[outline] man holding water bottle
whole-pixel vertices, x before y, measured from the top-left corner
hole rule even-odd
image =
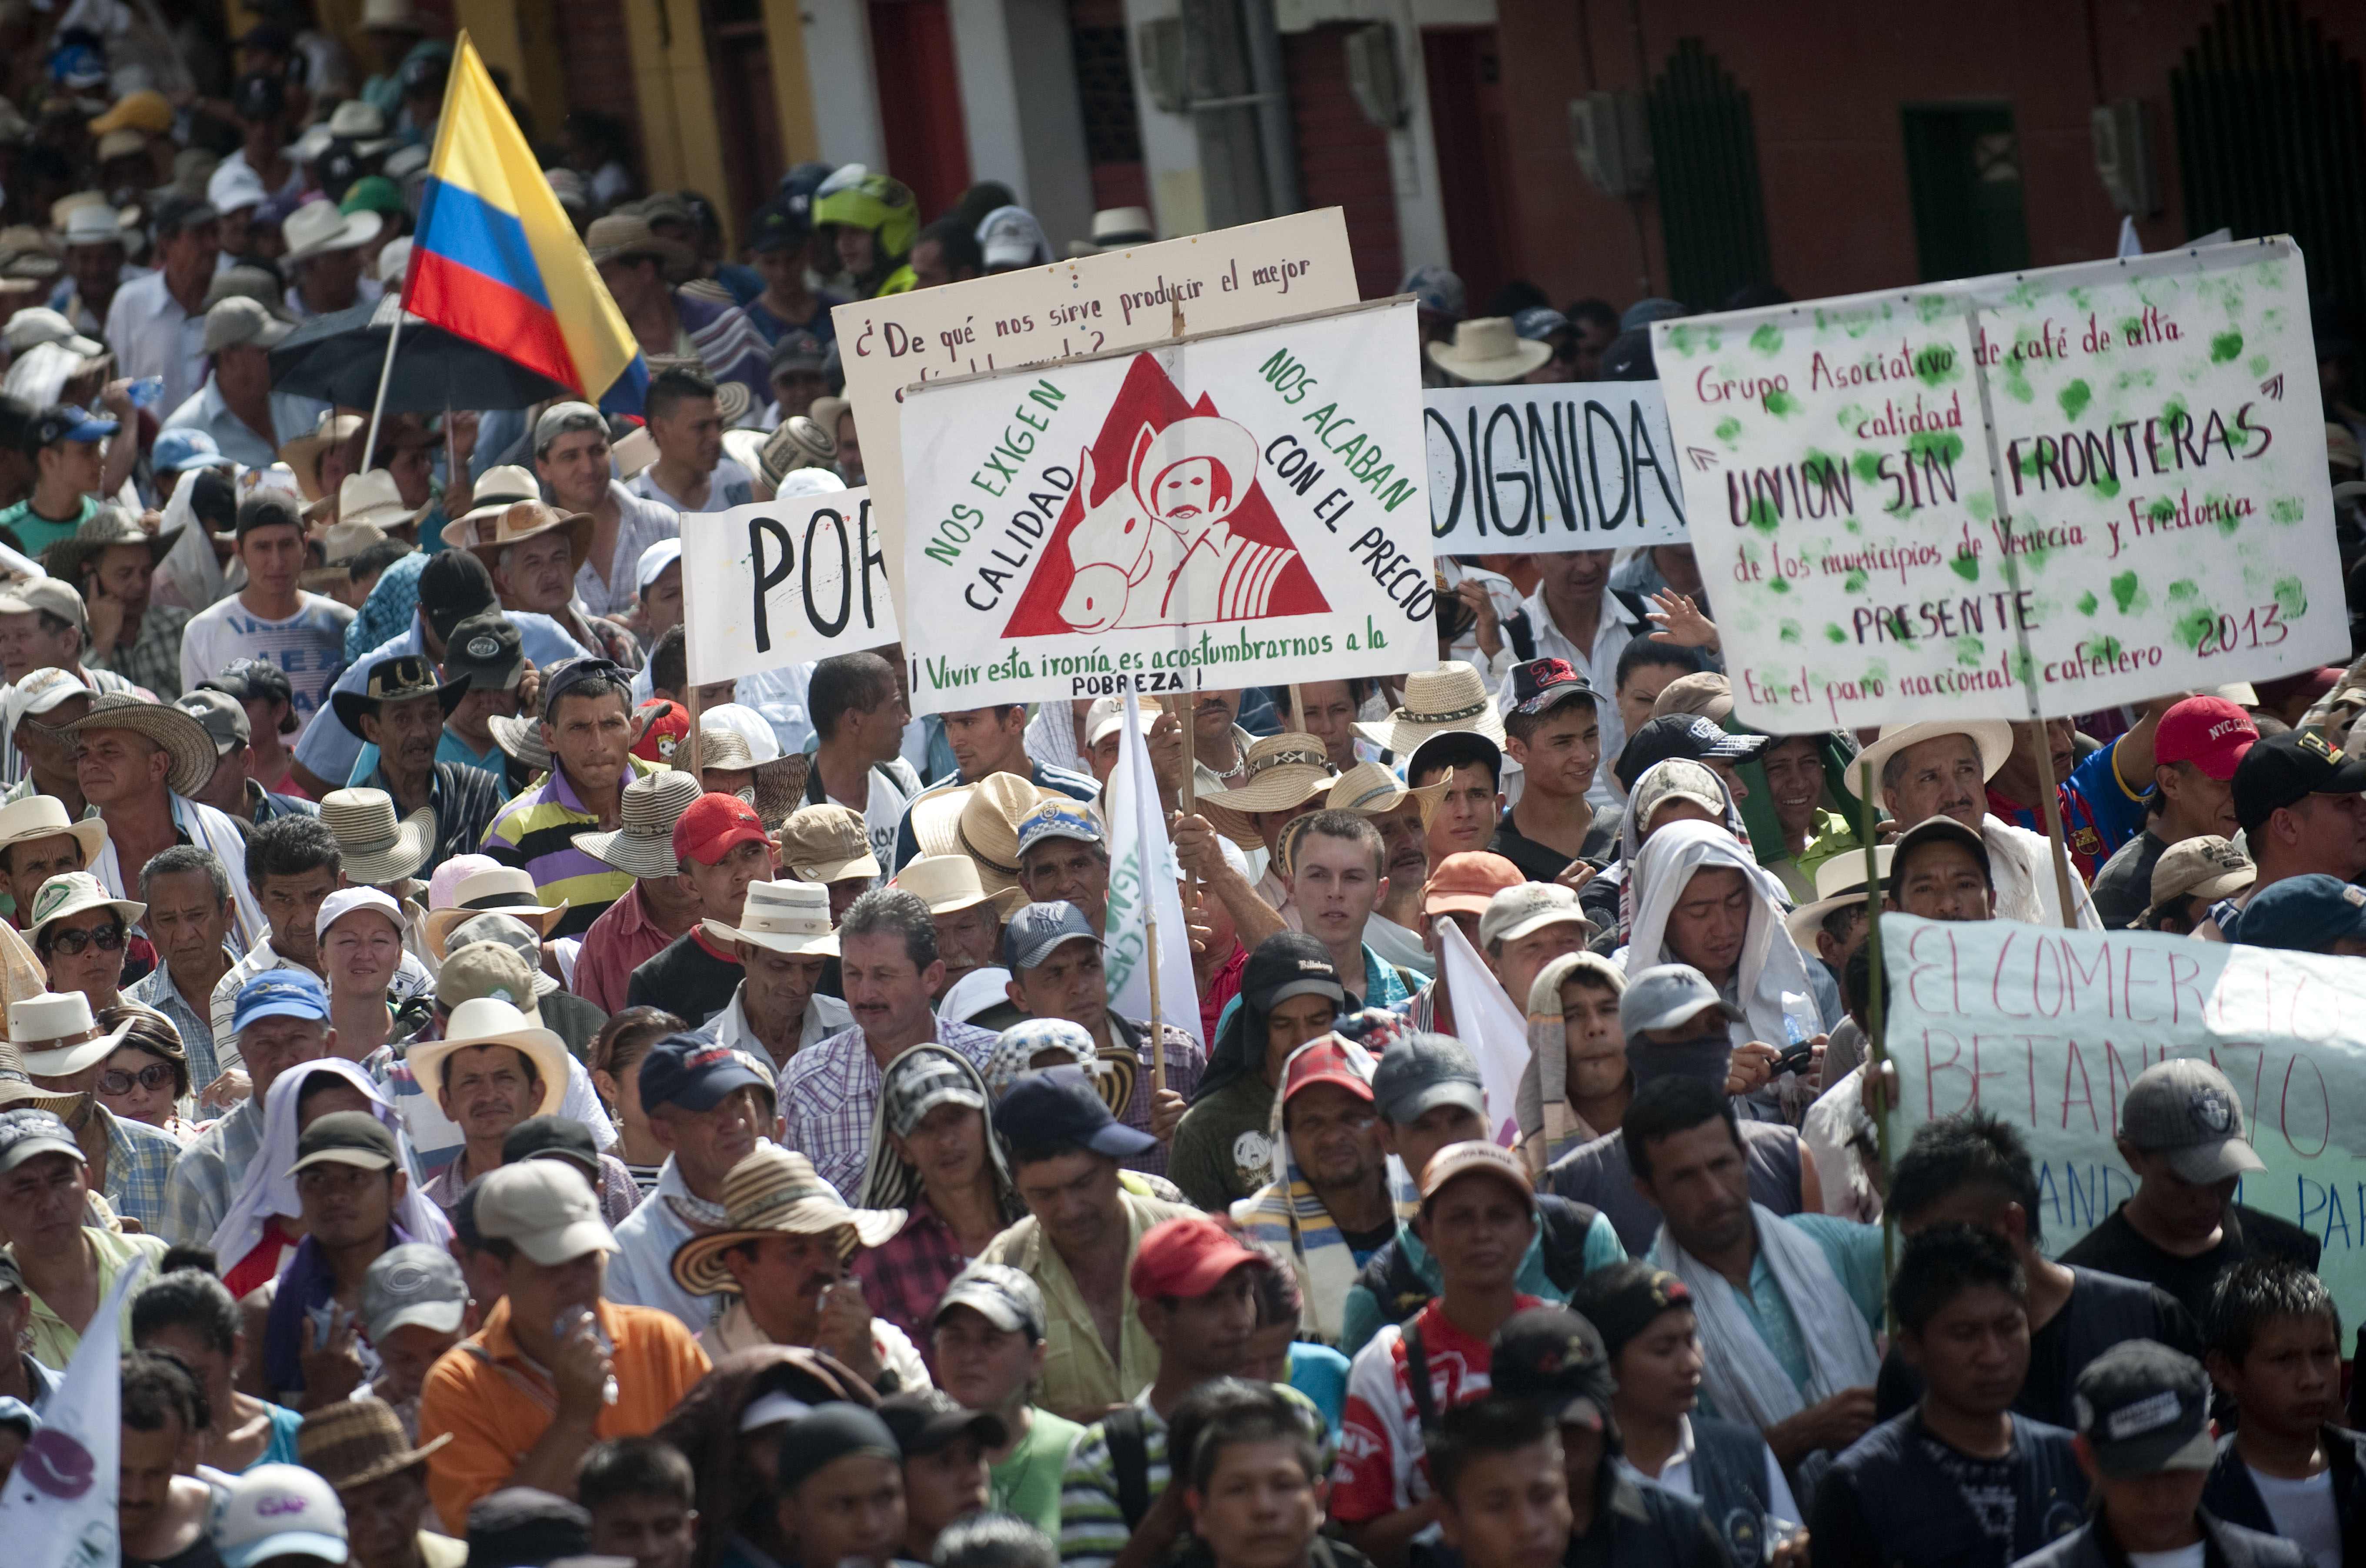
[[[503,1292],[479,1332],[436,1363],[422,1385],[418,1439],[423,1449],[450,1435],[428,1458],[428,1492],[447,1531],[464,1530],[470,1505],[499,1488],[524,1486],[569,1495],[583,1454],[597,1441],[648,1434],[710,1369],[710,1361],[681,1322],[670,1313],[602,1300],[607,1260],[615,1246],[588,1181],[563,1160],[530,1159],[490,1171],[477,1183],[473,1217],[484,1250],[501,1265]]]

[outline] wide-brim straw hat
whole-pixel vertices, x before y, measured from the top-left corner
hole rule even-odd
[[[344,877],[354,886],[380,886],[417,877],[436,848],[436,818],[431,804],[398,820],[393,799],[383,790],[349,789],[328,792],[319,802],[319,815],[339,844]]]
[[[707,935],[727,946],[743,942],[792,957],[837,957],[839,944],[830,918],[828,889],[825,883],[777,880],[750,883],[738,926],[710,918],[701,923]]]
[[[1409,755],[1423,741],[1444,731],[1470,731],[1485,736],[1501,747],[1506,740],[1504,729],[1482,678],[1472,665],[1450,660],[1431,670],[1415,672],[1406,678],[1403,702],[1382,721],[1356,722],[1353,727],[1362,738],[1398,755]]]
[[[569,1076],[569,1055],[562,1038],[551,1030],[535,1025],[517,1007],[495,998],[473,998],[452,1009],[444,1039],[413,1043],[407,1057],[429,1105],[440,1104],[445,1064],[459,1049],[492,1046],[509,1046],[521,1051],[534,1063],[542,1091],[540,1103],[527,1114],[552,1114],[559,1112]]]
[[[105,729],[123,729],[144,736],[163,749],[172,762],[167,780],[170,790],[184,797],[194,797],[209,781],[219,758],[214,744],[202,725],[184,710],[120,693],[100,693],[84,718],[63,727],[77,734]]]
[[[1801,951],[1811,956],[1816,952],[1815,938],[1825,917],[1842,908],[1865,902],[1867,893],[1863,850],[1857,847],[1831,857],[1819,866],[1815,880],[1817,899],[1797,908],[1785,917],[1786,928]],[[1876,848],[1876,864],[1887,890],[1895,846],[1885,844]]]
[[[298,1439],[299,1461],[341,1492],[363,1487],[411,1469],[445,1447],[456,1434],[447,1431],[413,1447],[393,1408],[379,1399],[366,1397],[327,1402],[303,1421]]]
[[[1244,849],[1262,849],[1265,844],[1252,819],[1256,813],[1294,810],[1318,795],[1325,794],[1336,781],[1324,745],[1316,736],[1301,732],[1286,732],[1254,742],[1245,756],[1243,783],[1235,788],[1201,792],[1195,800],[1199,813]]]
[[[533,773],[546,773],[551,766],[551,756],[540,734],[539,721],[533,716],[492,714],[487,718],[488,728],[501,751]]]
[[[62,802],[52,796],[37,794],[0,806],[0,852],[14,845],[58,835],[73,836],[82,852],[82,862],[85,868],[96,862],[109,839],[104,820],[96,817],[71,821]]]
[[[921,855],[906,863],[889,884],[920,898],[934,916],[953,913],[989,902],[992,896],[984,887],[976,862],[967,855]]]
[[[611,213],[593,220],[583,236],[584,245],[596,267],[610,261],[648,256],[658,260],[668,274],[696,266],[696,257],[687,245],[656,232],[646,217],[625,213]]]
[[[701,769],[754,770],[755,808],[760,822],[769,830],[777,831],[802,801],[811,764],[805,753],[789,754],[763,761],[758,760],[744,736],[728,727],[701,725]],[[686,760],[686,750],[677,752],[677,760]]]
[[[587,557],[595,524],[590,513],[565,513],[538,500],[519,500],[488,517],[480,517],[458,543],[491,566],[501,551],[555,532],[564,532],[569,542],[570,571],[580,571]]]
[[[1029,809],[1042,800],[1066,798],[1011,773],[995,773],[973,785],[964,785],[921,797],[910,809],[914,834],[922,855],[967,855],[976,865],[982,883],[993,896],[1020,890],[1017,823]]]
[[[520,868],[501,866],[464,878],[453,890],[453,906],[429,911],[422,923],[422,934],[430,951],[440,962],[452,929],[482,913],[496,913],[517,918],[546,939],[569,905],[566,899],[549,906],[540,902],[530,876]]]
[[[670,1271],[677,1285],[694,1295],[738,1293],[738,1284],[722,1262],[723,1255],[737,1246],[776,1235],[828,1235],[841,1232],[841,1250],[851,1254],[856,1246],[875,1247],[893,1238],[905,1223],[907,1211],[900,1209],[870,1210],[851,1208],[830,1184],[818,1176],[806,1155],[760,1142],[755,1150],[732,1168],[722,1185],[721,1199],[726,1214],[723,1229],[684,1241],[673,1253]]]
[[[349,441],[363,430],[366,421],[362,416],[331,412],[324,413],[312,430],[292,439],[279,448],[276,455],[293,472],[299,490],[307,503],[319,503],[325,498],[317,480],[318,463],[326,448]]]
[[[1457,322],[1452,343],[1429,342],[1425,350],[1432,364],[1459,380],[1471,383],[1496,384],[1516,382],[1549,360],[1553,349],[1549,342],[1520,339],[1508,317],[1469,319]]]
[[[103,505],[71,535],[50,546],[42,557],[48,574],[71,585],[79,585],[81,569],[109,547],[137,544],[148,548],[151,566],[159,566],[180,538],[183,529],[178,527],[151,535],[127,510],[118,506]]]
[[[1971,736],[1979,753],[1984,778],[1992,778],[2010,757],[2014,739],[2009,722],[2000,720],[1942,720],[1884,726],[1876,741],[1863,750],[1848,767],[1850,789],[1856,789],[1865,770],[1869,767],[1877,798],[1887,762],[1903,750],[1940,736],[1960,734]]]
[[[625,786],[621,801],[621,825],[618,830],[584,832],[572,836],[573,846],[613,868],[639,879],[679,875],[682,867],[671,846],[673,823],[703,794],[699,780],[684,770],[664,769],[634,779]]]

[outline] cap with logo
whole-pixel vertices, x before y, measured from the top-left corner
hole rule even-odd
[[[87,1162],[71,1130],[60,1117],[45,1110],[23,1109],[0,1113],[0,1173],[10,1171],[39,1154],[62,1154],[82,1164]]]
[[[638,1085],[643,1105],[649,1109],[674,1104],[694,1113],[708,1111],[728,1094],[741,1088],[757,1087],[771,1091],[775,1087],[749,1067],[745,1058],[727,1047],[686,1033],[667,1036],[653,1045],[638,1068]]]
[[[1031,1276],[1009,1265],[974,1260],[946,1287],[930,1317],[931,1328],[953,1307],[965,1307],[976,1312],[1001,1332],[1024,1332],[1031,1341],[1042,1341],[1045,1332],[1046,1310],[1040,1289]]]
[[[115,420],[96,418],[75,405],[61,404],[43,411],[28,423],[26,440],[28,452],[61,442],[92,443],[114,434],[119,427]]]
[[[2174,1471],[2209,1471],[2216,1462],[2216,1446],[2210,1429],[2211,1383],[2201,1364],[2191,1357],[2149,1338],[2137,1338],[2115,1344],[2079,1371],[2074,1384],[2073,1409],[2077,1433],[2088,1441],[2099,1470],[2112,1478],[2131,1478]]]
[[[1014,970],[1032,969],[1045,961],[1059,946],[1080,939],[1101,946],[1102,941],[1081,909],[1071,902],[1058,902],[1028,904],[1015,914],[1004,932],[1004,958],[1006,966]]]
[[[1570,924],[1581,928],[1581,940],[1591,937],[1598,928],[1581,910],[1577,891],[1562,884],[1525,881],[1493,894],[1480,921],[1479,940],[1482,948],[1517,939],[1556,924]]]
[[[2247,833],[2259,829],[2277,810],[2291,807],[2312,794],[2352,794],[2366,792],[2366,758],[2348,758],[2315,730],[2298,730],[2260,739],[2248,748],[2232,774],[2232,801],[2237,821]]]
[[[1510,711],[1527,716],[1540,716],[1564,701],[1583,700],[1590,706],[1596,702],[1597,695],[1583,676],[1568,660],[1556,657],[1541,657],[1513,666]]]
[[[731,850],[746,843],[762,846],[769,853],[772,842],[753,805],[736,795],[706,790],[676,821],[672,830],[671,849],[678,859],[710,866],[718,865]]]
[[[2155,757],[2157,764],[2190,763],[2209,778],[2223,782],[2231,779],[2247,753],[2259,738],[2256,726],[2247,711],[2222,697],[2203,695],[2186,698],[2170,707],[2160,718],[2156,731]]]
[[[1022,857],[1035,845],[1053,839],[1065,839],[1089,844],[1102,844],[1106,837],[1099,820],[1087,808],[1062,799],[1040,801],[1021,817],[1018,825],[1018,849]]]
[[[1079,1067],[1064,1065],[1019,1073],[995,1107],[996,1130],[1008,1145],[1023,1148],[1072,1144],[1107,1157],[1122,1159],[1146,1153],[1158,1145],[1154,1136],[1115,1120],[1090,1076]]]
[[[2181,841],[2166,848],[2155,863],[2149,887],[2150,903],[2135,924],[2147,924],[2153,913],[2172,899],[2192,896],[2208,902],[2228,897],[2254,884],[2258,869],[2250,858],[2227,839],[2213,834]]]
[[[225,1568],[253,1568],[255,1564],[303,1559],[342,1564],[348,1561],[345,1513],[330,1481],[308,1468],[293,1464],[261,1463],[228,1479],[214,1503],[209,1539]]]
[[[1372,1080],[1374,1100],[1382,1115],[1394,1126],[1407,1126],[1438,1104],[1456,1104],[1483,1117],[1487,1114],[1483,1085],[1474,1056],[1459,1040],[1441,1034],[1416,1031],[1391,1045],[1380,1054]]]
[[[242,704],[227,693],[206,686],[185,692],[173,703],[198,722],[213,743],[218,756],[225,756],[251,742],[251,724]]]
[[[239,991],[233,1013],[233,1033],[241,1032],[261,1019],[283,1016],[327,1022],[331,1015],[327,993],[321,980],[308,971],[290,968],[262,972],[246,980]]]
[[[1770,742],[1769,735],[1729,733],[1715,722],[1702,715],[1672,713],[1651,719],[1628,739],[1614,767],[1619,782],[1631,791],[1637,779],[1652,766],[1672,757],[1700,761],[1745,761],[1756,756]]]
[[[1513,1189],[1532,1211],[1535,1207],[1534,1182],[1522,1158],[1511,1150],[1492,1143],[1473,1140],[1446,1146],[1432,1156],[1419,1179],[1419,1193],[1424,1208],[1448,1184],[1466,1176],[1483,1175]]]
[[[2315,953],[2329,952],[2337,940],[2366,938],[2366,890],[2327,874],[2314,873],[2280,879],[2256,894],[2241,910],[2234,935],[2244,946]]]
[[[297,1159],[287,1173],[292,1177],[307,1170],[328,1165],[343,1165],[366,1170],[392,1170],[400,1159],[394,1136],[374,1114],[365,1111],[344,1111],[320,1116],[303,1129],[297,1142]]]
[[[2180,1058],[2158,1062],[2137,1076],[2123,1097],[2119,1136],[2139,1151],[2164,1155],[2180,1179],[2195,1185],[2208,1185],[2267,1168],[2247,1140],[2243,1108],[2232,1083],[2221,1071],[2201,1060]]]
[[[469,1292],[457,1262],[444,1247],[411,1241],[387,1249],[368,1265],[362,1286],[361,1319],[371,1344],[384,1346],[388,1335],[403,1327],[421,1326],[438,1333],[457,1333],[464,1321]]]
[[[461,686],[464,690],[513,690],[520,684],[524,669],[520,630],[504,615],[497,612],[471,616],[459,622],[447,642],[443,671],[448,681]]]

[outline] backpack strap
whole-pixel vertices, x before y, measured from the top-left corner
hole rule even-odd
[[[1642,596],[1630,590],[1611,588],[1610,593],[1626,610],[1630,618],[1648,628],[1651,606]]]
[[[1431,1298],[1432,1293],[1415,1271],[1398,1239],[1391,1239],[1369,1260],[1358,1280],[1373,1297],[1384,1324],[1402,1324]]]
[[[1415,1318],[1408,1318],[1402,1327],[1408,1381],[1425,1440],[1437,1429],[1439,1414],[1436,1406],[1425,1348]]]
[[[1585,1274],[1584,1253],[1599,1210],[1583,1203],[1540,1193],[1538,1206],[1542,1235],[1542,1262],[1549,1280],[1565,1295],[1573,1291]]]
[[[1130,1532],[1138,1526],[1152,1506],[1145,1430],[1139,1408],[1130,1406],[1105,1417],[1102,1424],[1104,1438],[1110,1450],[1120,1506]]]
[[[1536,657],[1536,640],[1533,626],[1527,611],[1524,608],[1501,622],[1501,629],[1519,661],[1525,663]]]

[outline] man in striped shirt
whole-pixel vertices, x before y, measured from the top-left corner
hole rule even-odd
[[[632,890],[634,879],[576,846],[575,835],[594,829],[612,831],[620,827],[622,790],[632,777],[655,769],[630,754],[629,677],[609,660],[588,656],[563,662],[547,672],[543,688],[542,738],[551,754],[552,769],[541,787],[513,799],[488,829],[480,850],[500,863],[524,868],[533,879],[544,906],[568,905],[552,935],[582,935],[603,911]]]

